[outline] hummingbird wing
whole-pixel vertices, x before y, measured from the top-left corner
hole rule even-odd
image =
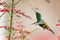
[[[37,22],[40,22],[41,18],[41,14],[38,12],[36,12],[36,16]]]

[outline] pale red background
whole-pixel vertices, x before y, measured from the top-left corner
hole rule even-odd
[[[30,4],[29,6],[26,2],[20,3],[17,5],[16,6],[17,9],[21,9],[22,11],[26,12],[26,14],[32,17],[32,20],[26,19],[24,19],[26,18],[22,16],[22,21],[25,21],[23,22],[27,24],[27,25],[26,29],[30,31],[33,30],[38,27],[39,29],[31,34],[31,35],[28,36],[29,39],[34,40],[58,40],[58,38],[57,38],[60,34],[60,27],[58,26],[59,27],[55,26],[58,22],[59,24],[58,19],[60,19],[60,0],[51,0],[51,2],[49,3],[45,2],[47,1],[41,0],[30,0],[29,3],[33,5],[35,7],[39,8],[39,12],[41,13],[42,17],[49,25],[53,30],[55,33],[55,35],[54,35],[50,32],[46,30],[44,30],[38,26],[34,25],[29,25],[32,23],[36,21],[35,14],[33,10],[31,9]],[[8,1],[9,1],[10,0],[8,0]],[[8,2],[7,1],[7,3],[8,3]],[[27,21],[28,22],[26,22],[26,21]]]

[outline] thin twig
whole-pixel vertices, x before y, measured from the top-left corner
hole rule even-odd
[[[1,18],[5,13],[2,13],[4,14],[0,15]]]
[[[18,0],[14,5],[14,6],[20,2],[22,0]]]

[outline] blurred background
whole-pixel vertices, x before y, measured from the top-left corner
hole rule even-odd
[[[31,16],[32,17],[32,20],[30,20],[24,17],[24,16],[21,16],[23,18],[19,19],[15,17],[16,19],[18,19],[17,21],[21,20],[21,21],[23,21],[23,23],[26,23],[26,28],[25,29],[30,31],[34,30],[35,28],[38,28],[38,30],[36,30],[36,31],[32,32],[32,34],[28,36],[28,37],[30,40],[59,40],[59,38],[58,37],[60,36],[60,26],[56,26],[56,24],[59,24],[60,22],[57,21],[60,20],[60,0],[49,0],[50,2],[47,2],[46,0],[23,0],[21,2],[16,5],[16,9],[20,10],[19,9],[26,13],[25,14]],[[44,30],[40,27],[36,25],[30,25],[32,23],[36,22],[35,12],[30,8],[35,7],[38,8],[38,12],[40,12],[42,16],[43,19],[47,22],[48,25],[51,27],[51,28],[55,32],[55,34],[53,34],[47,30]],[[3,35],[4,34],[3,31],[0,31],[1,33],[0,33],[0,40],[6,40],[4,39],[4,35]],[[5,0],[8,3],[9,6],[11,2],[11,0]],[[18,1],[18,0],[15,0],[15,1]],[[29,2],[31,5],[29,5]],[[26,1],[28,1],[27,3]],[[31,5],[33,5],[31,6]],[[3,33],[3,34],[2,33]]]

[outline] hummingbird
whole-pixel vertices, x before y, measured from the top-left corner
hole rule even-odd
[[[38,21],[31,24],[36,24],[44,29],[46,29],[50,31],[54,34],[56,34],[54,32],[46,22],[42,19],[41,14],[33,9],[33,10],[36,14],[36,20]]]

